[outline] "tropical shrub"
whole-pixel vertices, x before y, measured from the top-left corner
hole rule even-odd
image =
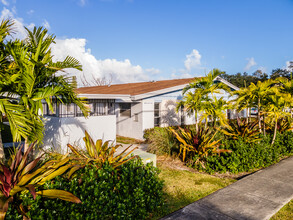
[[[0,219],[4,219],[10,203],[14,200],[18,193],[25,191],[29,191],[34,199],[38,195],[50,198],[59,198],[64,200],[73,202],[80,203],[80,200],[75,196],[67,191],[54,189],[54,188],[49,189],[45,189],[36,191],[36,187],[43,185],[47,181],[52,179],[59,175],[61,175],[68,170],[72,166],[68,163],[70,159],[66,156],[64,156],[57,161],[53,160],[49,160],[45,163],[38,167],[41,156],[32,161],[28,163],[28,157],[34,145],[33,143],[26,151],[23,156],[22,151],[23,146],[16,150],[16,154],[11,157],[7,164],[1,163],[0,176]],[[19,210],[20,214],[26,216],[22,203],[18,200],[18,205],[20,206],[15,207]]]
[[[182,155],[182,159],[184,162],[186,157],[194,157],[198,158],[194,161],[196,164],[200,164],[204,167],[204,163],[209,156],[216,154],[220,155],[220,153],[229,152],[231,150],[219,149],[221,139],[215,140],[216,132],[211,128],[207,127],[207,128],[202,127],[198,129],[198,132],[194,132],[194,131],[186,128],[184,129],[180,127],[177,132],[170,127],[170,129],[180,143],[180,151],[179,155]]]
[[[248,120],[244,119],[237,118],[236,120],[231,121],[220,129],[219,129],[223,134],[227,136],[228,139],[232,139],[236,140],[241,138],[242,139],[247,142],[255,142],[259,140],[259,136],[258,121],[250,122]]]
[[[101,139],[98,139],[95,143],[88,133],[89,132],[85,131],[85,136],[83,139],[85,143],[86,151],[81,150],[69,144],[66,145],[71,149],[73,155],[72,157],[74,165],[71,169],[69,173],[69,177],[77,170],[81,168],[90,163],[95,165],[98,168],[102,167],[104,163],[107,163],[115,168],[122,165],[136,156],[128,157],[137,147],[133,148],[131,151],[127,152],[131,145],[129,146],[119,154],[117,153],[117,149],[123,145],[118,144],[114,146],[110,145],[110,140],[103,143]]]
[[[145,167],[140,159],[134,159],[120,166],[120,169],[116,169],[108,163],[104,163],[102,167],[98,169],[96,165],[90,164],[86,165],[83,169],[78,170],[71,180],[64,177],[58,177],[52,181],[47,182],[42,189],[50,189],[55,188],[69,191],[76,195],[81,199],[82,203],[77,205],[75,204],[68,204],[60,200],[54,200],[48,199],[42,200],[37,196],[36,200],[31,200],[31,195],[27,193],[21,195],[26,206],[30,207],[28,214],[33,219],[144,219],[150,216],[149,214],[162,207],[163,201],[162,182],[158,177],[158,169],[147,163]],[[10,212],[6,219],[21,219],[14,210],[9,210]]]
[[[277,130],[280,134],[281,133],[288,131],[292,131],[293,129],[293,120],[292,118],[287,116],[288,117],[283,117],[278,119],[277,124]],[[266,121],[266,128],[268,132],[273,133],[275,124],[273,120],[269,120],[270,118]]]
[[[235,173],[252,171],[252,170],[269,166],[277,162],[284,157],[293,155],[293,132],[289,131],[282,134],[278,133],[276,137],[275,143],[271,146],[271,141],[273,137],[273,134],[263,136],[259,142],[247,142],[241,138],[237,140],[231,140],[233,139],[223,141],[223,147],[232,151],[231,153],[223,153],[220,157],[216,155],[208,157],[204,168],[199,167],[195,165],[194,168],[201,169],[209,173],[220,172],[220,173],[227,172]]]

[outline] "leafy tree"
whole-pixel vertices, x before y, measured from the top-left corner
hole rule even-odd
[[[273,69],[271,74],[270,77],[272,79],[276,79],[280,77],[287,78],[288,80],[291,79],[291,75],[289,71],[285,69],[284,69],[276,68],[278,69]]]

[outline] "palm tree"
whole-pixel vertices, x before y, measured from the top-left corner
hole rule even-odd
[[[198,121],[199,112],[201,112],[202,111],[204,106],[204,102],[209,101],[209,98],[206,96],[202,95],[199,91],[194,93],[193,94],[190,90],[188,93],[186,93],[182,100],[177,104],[176,109],[177,113],[180,108],[184,108],[184,112],[185,110],[189,115],[193,115],[194,113],[195,118],[196,132],[200,131],[199,130],[199,119]]]
[[[267,99],[267,110],[268,116],[272,118],[275,124],[274,127],[274,133],[272,141],[271,145],[272,144],[273,146],[276,136],[278,124],[278,120],[279,118],[289,116],[287,115],[291,114],[284,111],[286,107],[287,107],[291,104],[292,100],[292,96],[289,94],[280,93],[276,87],[271,89],[274,93],[268,96]]]
[[[216,78],[225,72],[222,72],[218,69],[214,69],[208,73],[205,77],[196,78],[188,85],[184,88],[183,89],[183,95],[188,91],[190,90],[199,91],[203,93],[204,95],[216,93],[220,93],[221,88],[222,89],[228,91],[230,91],[228,87],[225,84],[221,83],[216,83],[215,84]]]
[[[250,114],[250,108],[252,107],[250,99],[251,93],[250,95],[250,90],[247,88],[241,88],[238,90],[234,90],[236,91],[231,92],[231,97],[235,96],[237,97],[229,102],[233,105],[233,108],[237,108],[235,109],[239,112],[245,109],[246,109],[247,115],[246,121],[248,122]]]
[[[4,160],[5,156],[3,147],[1,131],[3,119],[3,115],[8,120],[13,138],[13,141],[20,141],[22,137],[29,135],[31,131],[31,122],[27,119],[25,109],[14,100],[7,98],[9,94],[2,89],[7,86],[7,82],[11,81],[11,77],[6,73],[10,70],[12,62],[9,55],[11,55],[7,52],[6,43],[6,37],[13,33],[13,21],[7,19],[2,21],[0,25],[0,79],[1,77],[0,84],[0,143],[0,160]]]
[[[184,107],[187,112],[195,115],[196,131],[198,131],[198,114],[202,111],[204,110],[205,106],[207,106],[205,103],[210,101],[211,100],[209,96],[211,93],[212,95],[215,93],[220,93],[222,89],[228,91],[230,90],[227,86],[220,82],[219,83],[215,83],[216,80],[218,76],[224,73],[217,69],[214,69],[208,73],[205,77],[197,78],[196,78],[189,84],[185,87],[183,89],[183,96],[184,94],[183,100],[178,103],[177,108],[177,112],[180,107]]]
[[[75,103],[86,116],[87,114],[87,109],[82,100],[78,98],[74,91],[74,86],[69,82],[69,78],[64,75],[66,69],[71,68],[81,70],[82,68],[79,62],[72,57],[68,56],[62,61],[53,62],[50,46],[54,43],[55,35],[49,35],[47,30],[41,27],[37,28],[35,27],[32,32],[26,28],[28,35],[24,42],[17,40],[7,43],[7,50],[13,61],[9,70],[9,75],[11,80],[7,85],[3,87],[3,91],[6,91],[15,96],[18,96],[19,104],[23,106],[25,110],[28,114],[28,118],[33,125],[32,128],[32,134],[25,137],[26,147],[35,140],[42,141],[44,125],[42,118],[43,112],[42,101],[45,101],[48,105],[50,110],[53,111],[53,102],[66,103]]]
[[[226,111],[229,107],[228,104],[229,103],[222,98],[224,97],[222,97],[219,99],[216,98],[216,96],[213,96],[211,100],[207,102],[206,101],[203,108],[204,110],[204,112],[201,117],[201,120],[205,119],[207,126],[207,123],[210,116],[213,122],[213,126],[215,127],[217,119],[219,121],[221,125],[225,125],[227,122],[227,118]]]
[[[262,132],[261,121],[261,113],[263,109],[266,99],[271,92],[270,89],[275,82],[271,80],[268,80],[263,82],[259,81],[258,80],[257,84],[251,83],[248,88],[249,92],[247,96],[246,95],[247,100],[249,100],[250,105],[257,108],[258,110],[257,116],[259,125],[259,129],[260,133]]]
[[[289,95],[293,96],[293,81],[291,77],[291,80],[287,80],[289,79],[282,77],[280,77],[276,79],[276,81],[279,85],[280,91],[281,92],[285,94],[291,94]],[[291,102],[288,107],[290,108],[291,117],[291,119],[293,115],[292,114],[293,102]],[[292,75],[291,76],[292,78]]]

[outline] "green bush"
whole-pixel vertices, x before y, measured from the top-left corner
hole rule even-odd
[[[154,128],[145,130],[144,133],[144,138],[149,145],[148,146],[148,151],[152,153],[156,153],[158,155],[162,155],[166,154],[172,156],[170,155],[177,154],[179,151],[179,143],[176,138],[168,128],[164,127],[156,127]],[[176,129],[175,126],[174,129]]]
[[[282,134],[278,134],[275,141],[274,145],[269,144],[271,143],[272,135],[262,136],[262,138],[259,142],[253,143],[248,143],[242,139],[236,140],[224,140],[222,147],[233,151],[230,153],[223,153],[220,157],[219,155],[208,157],[205,165],[205,169],[196,165],[195,164],[194,168],[201,169],[209,173],[218,172],[222,173],[228,171],[234,173],[242,172],[246,171],[250,171],[254,169],[266,167],[277,162],[281,159],[287,156],[293,155],[293,132],[289,131]]]
[[[21,195],[24,205],[30,207],[29,214],[32,219],[145,219],[153,212],[161,207],[163,202],[162,191],[163,185],[162,181],[158,179],[158,170],[150,164],[144,166],[140,160],[136,159],[121,166],[118,170],[106,164],[100,169],[89,165],[83,169],[79,170],[71,180],[61,177],[57,177],[54,181],[48,182],[44,186],[45,189],[64,189],[72,193],[82,200],[82,204],[74,204],[58,200],[38,198],[34,201],[28,193]],[[7,214],[6,219],[22,219],[15,211],[10,210]]]

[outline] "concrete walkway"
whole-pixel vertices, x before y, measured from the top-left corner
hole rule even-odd
[[[204,198],[197,201],[161,219],[168,220],[178,219],[183,220],[191,219],[206,220],[235,220],[241,219],[258,220],[269,219],[281,208],[293,198],[293,156],[267,168],[259,171],[240,180]]]

